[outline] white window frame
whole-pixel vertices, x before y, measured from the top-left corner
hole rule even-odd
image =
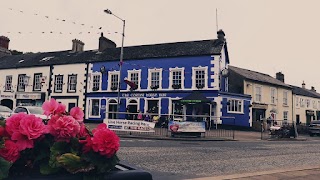
[[[192,89],[197,90],[198,88],[196,86],[196,71],[201,71],[203,70],[205,72],[204,77],[204,85],[203,89],[207,89],[208,87],[208,66],[203,66],[205,67],[199,66],[197,67],[192,67]]]
[[[303,98],[300,98],[300,107],[305,107],[304,100]]]
[[[115,91],[111,89],[112,78],[111,80],[112,75],[118,75],[118,79],[117,88],[120,88],[118,87],[119,83],[120,72],[118,71],[109,71],[108,74],[108,90],[111,91]]]
[[[75,74],[70,74],[72,75],[68,75],[68,87],[67,92],[72,93],[76,92],[77,86],[77,75]],[[75,78],[75,82],[71,82],[73,78]],[[74,85],[74,89],[71,89],[71,86]]]
[[[270,90],[270,95],[271,95],[270,97],[271,99],[270,98],[271,102],[270,100],[271,104],[276,104],[276,88],[271,87]]]
[[[288,103],[288,91],[283,91],[283,105],[286,105],[287,107]]]
[[[254,97],[255,97],[254,101],[257,102],[262,102],[262,86],[255,86],[254,91]],[[261,89],[260,90],[259,94],[258,94],[257,93],[257,88]],[[261,99],[257,100],[258,97],[259,97]],[[258,95],[259,95],[260,96],[256,96]]]
[[[55,76],[54,87],[54,92],[59,93],[61,93],[63,90],[63,82],[64,76],[59,74]],[[58,84],[57,82],[57,78],[60,77],[61,77],[61,83]],[[57,87],[59,85],[61,85],[61,89],[58,90]]]
[[[243,114],[244,106],[243,108],[244,104],[244,101],[239,99],[228,98],[227,101],[228,103],[227,108],[227,112],[230,113],[234,113]],[[236,109],[232,111],[230,107],[233,106],[234,106],[234,109]],[[235,104],[236,100],[238,102],[237,105],[236,107],[236,102]],[[239,101],[240,103],[241,106],[239,106]],[[230,105],[229,103],[230,101]]]
[[[91,98],[87,100],[89,101],[88,104],[88,108],[89,106],[88,111],[89,111],[88,113],[88,117],[91,118],[100,118],[101,116],[101,99],[97,98]],[[99,102],[99,111],[97,117],[96,115],[92,115],[92,109],[94,109],[90,106],[92,106],[92,101],[94,100],[98,100]]]
[[[313,109],[317,109],[317,105],[315,100],[312,100],[312,103]]]
[[[159,112],[158,113],[160,116],[161,112],[161,98],[145,98],[144,101],[145,102],[144,107],[144,113],[147,113],[148,109],[149,111],[148,102],[150,100],[158,100],[158,104],[159,102],[158,107]]]
[[[92,86],[91,91],[96,92],[96,91],[100,91],[101,89],[101,84],[102,86],[101,80],[102,78],[100,73],[93,73],[91,74],[92,80]],[[95,77],[99,77],[99,81],[97,82],[93,81],[95,80]],[[97,85],[98,84],[97,90],[95,90],[93,89],[97,86],[94,85]]]
[[[25,74],[19,74],[18,77],[17,91],[20,92],[24,92],[26,89],[26,87],[24,83],[24,80],[26,76]],[[23,90],[22,88],[23,86]]]
[[[185,82],[184,84],[185,79],[185,75],[184,74],[185,70],[184,66],[183,68],[174,67],[176,68],[169,68],[170,75],[169,76],[169,89],[174,90],[176,90],[172,87],[173,83],[173,72],[175,72],[180,71],[181,73],[181,89],[184,89]]]
[[[296,97],[296,107],[300,107],[299,103],[300,105],[300,98],[298,97]]]
[[[36,91],[41,91],[41,88],[42,84],[41,83],[42,73],[36,73],[34,76],[34,86],[33,90]]]
[[[283,120],[288,120],[288,111],[283,111]]]
[[[311,104],[310,103],[310,99],[306,99],[306,108],[309,108]]]
[[[127,79],[132,82],[133,82],[131,79],[131,75],[135,73],[139,74],[138,75],[138,80],[137,89],[135,90],[140,90],[141,88],[141,69],[138,70],[134,69],[133,70],[129,70],[127,71],[128,73],[127,72],[128,76]],[[130,86],[128,84],[127,86],[127,90],[130,90]]]
[[[158,90],[161,90],[162,88],[162,73],[163,69],[161,68],[156,68],[152,69],[148,69],[148,88],[146,89],[151,90],[152,80],[152,73],[157,72],[159,73],[159,86]]]
[[[12,75],[8,75],[7,77],[6,75],[5,89],[5,93],[7,90],[7,92],[12,90]]]

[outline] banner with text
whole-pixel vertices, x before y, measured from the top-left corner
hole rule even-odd
[[[174,132],[205,132],[205,122],[183,122],[173,121],[169,121],[169,126],[168,124],[169,130],[169,131]]]
[[[107,119],[109,120],[105,120],[105,122],[110,130],[123,131],[142,132],[155,132],[154,128],[156,123],[143,121],[133,120],[123,120]]]

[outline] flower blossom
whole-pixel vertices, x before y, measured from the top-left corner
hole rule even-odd
[[[83,121],[84,114],[82,110],[78,107],[75,107],[70,110],[70,115],[80,123],[84,122]]]
[[[1,157],[6,160],[13,163],[14,162],[18,159],[19,159],[20,155],[17,144],[16,145],[13,141],[9,140],[6,140],[4,144],[4,147],[0,149],[0,157]]]
[[[114,132],[107,128],[106,124],[102,123],[104,124],[100,124],[97,128],[92,131],[93,133],[93,137],[91,138],[92,142],[92,147],[93,151],[100,153],[102,155],[104,155],[109,158],[113,156],[119,149],[120,144],[119,143],[119,139],[117,135]]]
[[[76,137],[76,136],[80,131],[80,126],[78,122],[71,116],[64,116],[54,115],[56,116],[52,116],[50,120],[48,122],[48,127],[49,133],[53,135],[58,141],[66,141],[68,142],[72,137]]]

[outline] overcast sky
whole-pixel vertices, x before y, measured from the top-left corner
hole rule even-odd
[[[126,20],[126,31],[125,46],[210,39],[216,38],[216,7],[218,11],[218,22],[219,28],[225,31],[228,44],[231,65],[237,66],[269,74],[275,76],[275,72],[282,71],[285,75],[285,83],[301,86],[303,79],[309,89],[313,85],[320,93],[320,65],[319,61],[320,57],[320,28],[319,21],[320,13],[319,9],[320,5],[320,0],[0,0],[0,35],[8,36],[11,40],[9,48],[26,52],[37,52],[66,50],[71,49],[71,40],[75,38],[82,40],[85,44],[85,50],[98,49],[99,32],[103,31],[106,37],[116,42],[119,47],[121,43],[121,35],[115,32],[122,32],[122,22],[114,17],[103,13],[104,9],[109,8],[113,13]]]

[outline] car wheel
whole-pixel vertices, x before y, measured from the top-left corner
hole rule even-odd
[[[315,135],[312,133],[309,134],[311,138],[312,137]]]

